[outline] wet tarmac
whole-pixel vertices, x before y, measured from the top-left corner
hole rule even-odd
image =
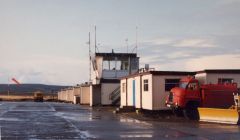
[[[89,107],[69,104],[61,103],[51,103],[46,102],[42,103],[28,102],[0,102],[0,135],[2,140],[7,139],[33,139],[31,140],[42,139],[101,139],[105,140],[108,139],[112,140],[121,139],[159,139],[200,140],[240,140],[240,127],[237,125],[231,125],[207,123],[199,123],[195,121],[188,121],[180,119],[176,121],[172,121],[169,119],[158,121],[156,119],[152,120],[136,119],[136,117],[130,117],[125,114],[114,114],[111,112],[103,109],[99,110],[94,110]]]

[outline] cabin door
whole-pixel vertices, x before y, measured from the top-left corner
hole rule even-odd
[[[136,93],[134,92],[136,92],[135,88],[136,88],[135,84],[135,80],[132,81],[133,93],[133,105],[135,108],[135,97]]]

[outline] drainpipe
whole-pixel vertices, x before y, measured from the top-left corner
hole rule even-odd
[[[140,75],[140,107],[142,110],[142,75]]]
[[[126,80],[126,106],[128,106],[128,88],[127,77]]]

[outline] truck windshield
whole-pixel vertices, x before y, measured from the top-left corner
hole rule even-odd
[[[186,82],[180,82],[179,85],[179,87],[185,89],[187,87],[188,83]]]

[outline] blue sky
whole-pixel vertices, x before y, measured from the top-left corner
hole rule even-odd
[[[159,70],[175,70],[188,71],[218,68],[240,68],[240,17],[240,0],[173,0],[169,1],[163,0],[59,0],[0,0],[0,47],[1,51],[0,60],[0,83],[8,83],[8,77],[14,77],[23,83],[39,83],[50,84],[71,85],[83,82],[88,79],[88,47],[86,43],[88,40],[88,32],[92,32],[92,40],[93,42],[94,26],[97,25],[97,42],[100,52],[110,52],[112,48],[117,52],[126,52],[126,38],[131,50],[135,45],[136,26],[138,26],[138,55],[140,56],[141,66],[147,63]]]

